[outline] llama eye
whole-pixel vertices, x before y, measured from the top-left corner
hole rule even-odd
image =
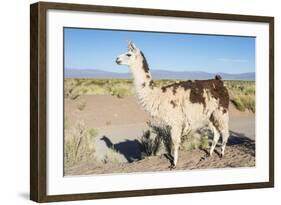
[[[132,55],[130,54],[125,54],[129,57]]]

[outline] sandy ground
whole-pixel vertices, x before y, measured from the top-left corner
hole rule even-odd
[[[119,173],[169,170],[169,160],[164,156],[159,156],[147,157],[141,160],[141,153],[139,149],[139,139],[147,127],[146,123],[149,118],[147,114],[141,110],[134,96],[125,97],[121,99],[113,96],[81,96],[75,100],[65,99],[65,117],[69,125],[73,126],[79,121],[84,121],[86,128],[94,128],[98,129],[98,135],[95,142],[96,156],[96,162],[86,163],[81,163],[72,167],[65,167],[65,175],[79,175],[109,173]],[[236,110],[232,104],[230,107],[230,126],[231,134],[224,158],[221,159],[218,154],[214,154],[211,158],[206,156],[206,150],[180,151],[179,162],[177,169],[219,168],[228,167],[246,167],[255,166],[255,114],[248,112],[241,112]],[[112,144],[125,159],[123,163],[101,163],[103,160],[110,146]]]

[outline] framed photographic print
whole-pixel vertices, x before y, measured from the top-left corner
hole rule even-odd
[[[30,110],[31,127],[30,146],[30,199],[39,202],[108,198],[243,189],[274,187],[274,17],[179,11],[40,2],[31,5],[30,32],[31,91]]]

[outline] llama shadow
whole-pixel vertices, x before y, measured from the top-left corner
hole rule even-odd
[[[245,134],[232,131],[230,131],[230,136],[228,140],[228,145],[246,144],[248,144],[252,146],[252,149],[256,148],[255,147],[255,140],[253,140],[247,137]]]
[[[230,131],[230,137],[229,137],[227,145],[229,146],[238,145],[242,145],[248,149],[248,151],[247,152],[253,156],[255,156],[255,140],[253,140],[247,137],[245,134],[232,131]]]
[[[243,146],[248,149],[244,150],[244,151],[253,156],[255,156],[255,140],[253,140],[246,136],[245,134],[232,131],[230,131],[230,135],[227,144],[227,146],[232,146],[239,145]],[[207,130],[207,131],[209,138],[209,147],[211,147],[213,138],[213,135],[211,131],[209,130]],[[209,150],[205,149],[200,149],[203,150],[206,154],[207,157],[209,154]],[[222,139],[221,136],[217,144],[221,144],[222,143]],[[214,152],[219,155],[221,154],[215,149]]]
[[[103,137],[99,139],[103,141],[104,141],[106,146],[110,149],[112,149],[123,155],[129,163],[142,159],[142,148],[141,143],[137,140],[125,140],[125,141],[114,144],[112,142],[108,137],[104,136]]]

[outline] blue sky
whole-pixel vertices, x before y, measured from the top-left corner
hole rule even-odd
[[[143,52],[148,62],[150,69],[180,71],[199,71],[215,73],[221,72],[230,73],[236,73],[255,72],[255,37],[249,37],[228,36],[208,35],[184,34],[144,32],[118,31],[90,29],[64,28],[64,41],[65,69],[69,68],[76,69],[95,69],[116,72],[129,72],[124,66],[116,65],[115,60],[117,56],[127,51],[127,41],[132,40]]]

